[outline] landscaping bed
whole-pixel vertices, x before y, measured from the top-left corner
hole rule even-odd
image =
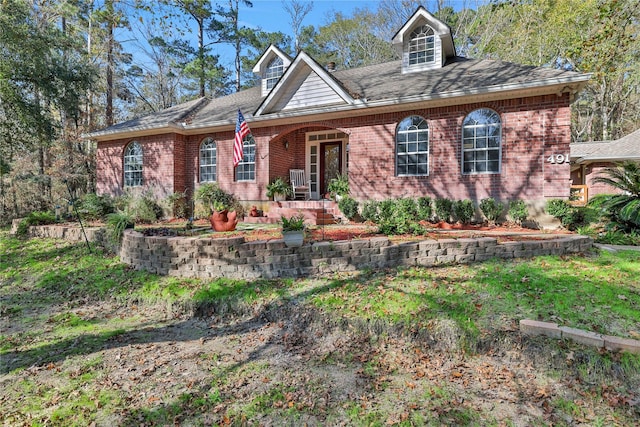
[[[543,240],[573,233],[563,229],[551,230],[536,230],[511,224],[495,225],[470,225],[450,224],[444,227],[440,224],[422,222],[426,232],[422,234],[404,234],[388,236],[380,233],[376,225],[360,223],[339,224],[322,226],[311,226],[306,229],[305,242],[336,241],[359,239],[366,239],[376,237],[388,237],[393,243],[414,241],[430,239],[434,240],[483,237],[488,236],[496,238],[499,243],[511,241]],[[196,235],[209,238],[244,237],[246,242],[261,240],[282,239],[281,228],[276,225],[254,224],[239,223],[236,231],[224,232],[213,232],[205,219],[193,222],[192,229],[185,229],[185,221],[174,221],[176,220],[150,225],[139,226],[135,228],[146,236],[185,236]]]

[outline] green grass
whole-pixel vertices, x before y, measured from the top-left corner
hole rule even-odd
[[[127,413],[130,419],[157,425],[188,419],[205,424],[200,414],[212,413],[222,403],[226,415],[235,422],[268,415],[290,423],[318,412],[287,395],[303,392],[306,399],[325,386],[309,383],[301,390],[285,380],[266,384],[245,403],[233,402],[224,389],[273,369],[256,360],[228,368],[217,354],[198,354],[193,361],[209,367],[209,383],[199,389],[181,390],[171,399],[128,413],[127,394],[119,388],[99,388],[109,378],[101,350],[119,346],[121,337],[134,332],[142,336],[146,327],[159,329],[176,317],[197,313],[204,315],[244,315],[275,310],[288,304],[331,319],[343,319],[349,327],[363,326],[384,336],[389,331],[403,331],[408,336],[436,336],[455,335],[465,356],[472,358],[480,342],[504,331],[516,331],[518,319],[537,319],[611,335],[639,339],[640,326],[640,253],[634,251],[557,257],[550,256],[527,260],[495,260],[480,264],[426,268],[397,269],[338,274],[330,278],[241,281],[225,279],[207,280],[164,277],[129,269],[115,257],[95,249],[91,255],[85,245],[47,239],[16,240],[0,230],[0,310],[3,333],[0,337],[0,370],[9,381],[0,409],[6,423],[24,424],[35,425],[85,425],[106,423],[116,414]],[[357,399],[342,401],[337,411],[320,414],[328,419],[353,425],[385,425],[391,418],[399,425],[491,425],[495,420],[474,408],[458,404],[448,387],[433,384],[414,399],[429,411],[406,411],[398,415],[385,405],[365,405]],[[640,359],[639,355],[600,353],[596,349],[583,351],[571,361],[577,377],[584,384],[606,383],[613,369],[627,377],[639,377]],[[347,350],[323,354],[315,363],[321,366],[341,365],[349,369],[360,369],[362,378],[378,386],[378,393],[393,394],[396,387],[381,377],[393,375],[379,353],[362,360]],[[571,416],[583,416],[583,409],[560,395],[550,403],[554,411]],[[87,313],[84,307],[92,302],[103,302],[122,308],[115,316],[107,312]],[[33,365],[48,373],[52,380],[36,381],[29,372]],[[137,306],[153,307],[154,318],[141,314]],[[228,342],[240,344],[244,338],[240,334]]]

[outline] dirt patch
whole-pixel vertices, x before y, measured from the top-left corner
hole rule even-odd
[[[390,325],[358,323],[327,317],[321,312],[299,306],[293,302],[272,307],[255,307],[253,314],[178,318],[160,321],[158,307],[139,311],[142,327],[112,337],[103,347],[85,356],[44,361],[25,370],[12,380],[34,382],[41,389],[62,389],[59,372],[65,372],[69,382],[81,378],[92,360],[100,360],[100,376],[86,386],[107,395],[120,396],[127,402],[115,411],[109,406],[96,408],[98,415],[96,425],[317,425],[420,424],[461,425],[465,424],[526,425],[623,424],[611,407],[623,408],[631,417],[640,415],[638,397],[619,393],[612,387],[585,384],[574,370],[575,360],[586,356],[577,348],[569,361],[543,339],[522,339],[514,324],[506,323],[481,340],[475,352],[463,352],[456,326],[433,323],[426,331],[400,331]],[[84,306],[81,313],[103,313],[101,306]],[[109,315],[127,315],[125,306],[116,311],[109,307]],[[592,392],[603,396],[594,406]],[[63,396],[54,391],[52,406]]]

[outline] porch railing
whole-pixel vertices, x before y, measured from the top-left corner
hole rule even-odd
[[[569,203],[574,206],[585,206],[588,201],[588,189],[587,185],[571,185]]]

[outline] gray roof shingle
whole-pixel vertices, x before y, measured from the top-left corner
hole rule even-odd
[[[443,94],[452,93],[459,95],[517,85],[553,84],[558,79],[576,82],[585,82],[589,75],[555,69],[520,65],[496,60],[476,60],[457,57],[451,59],[443,68],[402,74],[401,61],[396,61],[347,70],[336,71],[330,74],[339,83],[355,98],[359,98],[367,103],[391,101],[416,96],[438,97]],[[187,121],[190,128],[194,128],[235,123],[237,108],[241,109],[250,125],[254,113],[264,100],[260,87],[254,87],[240,92],[212,100],[201,98],[152,114],[115,125],[89,135],[89,137],[156,128],[160,128]],[[269,118],[268,113],[261,118]]]
[[[580,142],[571,144],[571,159],[579,162],[605,160],[611,161],[634,160],[640,160],[640,128],[622,138],[612,141],[586,142]]]

